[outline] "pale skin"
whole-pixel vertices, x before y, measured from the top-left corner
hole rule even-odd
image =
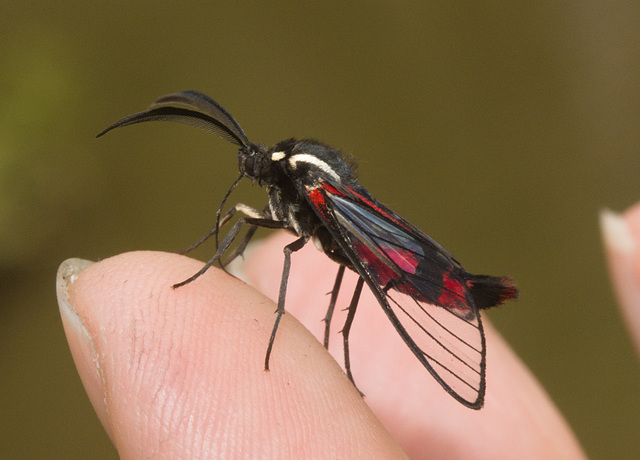
[[[463,407],[445,392],[406,349],[372,296],[363,294],[351,333],[351,359],[354,379],[366,396],[362,399],[341,369],[342,351],[339,333],[345,313],[339,310],[347,305],[356,276],[346,277],[333,325],[329,354],[322,346],[323,319],[337,266],[310,244],[293,256],[285,313],[274,345],[269,372],[264,372],[264,355],[273,323],[282,264],[282,247],[293,238],[278,231],[248,255],[243,272],[252,287],[214,267],[188,285],[172,291],[171,286],[198,271],[202,263],[183,256],[156,252],[126,253],[80,269],[78,261],[63,264],[60,274],[78,274],[73,284],[59,278],[59,298],[63,322],[76,365],[94,407],[121,458],[405,458],[460,458],[579,459],[585,457],[573,434],[542,388],[485,318],[487,342],[487,391],[484,409],[476,411]],[[500,308],[518,308],[517,301]]]

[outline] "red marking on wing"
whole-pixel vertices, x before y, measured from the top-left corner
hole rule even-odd
[[[376,254],[363,244],[354,244],[354,247],[359,257],[372,271],[378,285],[383,288],[391,286],[397,291],[411,296],[417,300],[429,301],[409,283],[398,281],[404,278],[402,274],[376,256]],[[413,253],[407,250],[395,250],[388,252],[382,247],[383,252],[395,262],[401,270],[407,273],[414,274],[418,265],[418,261]]]
[[[307,186],[308,195],[311,200],[318,208],[327,206],[326,205],[326,200],[324,196],[321,192],[319,188],[309,189]]]
[[[367,266],[371,267],[377,278],[380,285],[383,286],[387,285],[389,281],[400,278],[401,275],[390,266],[381,261],[368,247],[362,244],[354,244],[354,247],[359,257]]]
[[[328,220],[327,213],[328,212],[327,207],[326,198],[322,192],[319,188],[315,188],[311,189],[307,187],[308,196],[313,204],[317,210],[323,217],[325,221]]]
[[[408,273],[415,274],[418,264],[418,260],[412,252],[408,250],[404,249],[400,250],[397,249],[392,252],[387,252],[385,249],[385,253],[397,264],[399,268]]]
[[[473,313],[466,299],[467,288],[466,285],[457,280],[450,277],[448,272],[443,273],[443,289],[438,299],[438,303],[458,316],[465,318],[466,317]]]

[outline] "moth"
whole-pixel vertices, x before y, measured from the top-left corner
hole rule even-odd
[[[217,213],[215,225],[209,233],[189,249],[195,248],[210,237],[215,236],[217,251],[199,272],[174,287],[192,282],[230,251],[227,262],[242,254],[258,228],[283,229],[297,236],[296,240],[284,247],[284,262],[275,321],[265,355],[265,369],[269,369],[270,356],[280,321],[285,311],[285,300],[292,255],[310,241],[339,266],[326,315],[324,344],[327,348],[331,320],[346,267],[359,275],[342,332],[346,375],[355,384],[350,368],[349,333],[364,284],[370,289],[396,331],[418,360],[451,396],[467,407],[479,410],[483,405],[485,392],[486,346],[480,311],[518,297],[518,291],[511,278],[470,274],[449,252],[419,229],[376,200],[358,183],[353,164],[338,150],[314,139],[287,139],[269,148],[249,141],[242,128],[228,111],[208,96],[196,91],[190,90],[160,97],[147,110],[124,117],[101,132],[98,137],[115,128],[148,121],[172,121],[204,129],[238,146],[239,175],[223,199]],[[268,203],[262,210],[238,203],[223,213],[227,198],[244,177],[266,188]],[[220,229],[232,220],[236,212],[242,215],[219,242]],[[230,248],[244,227],[248,229],[232,253]]]

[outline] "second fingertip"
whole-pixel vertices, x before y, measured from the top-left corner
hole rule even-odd
[[[600,211],[600,226],[606,248],[617,252],[630,254],[634,252],[637,245],[637,242],[625,218],[619,214],[607,209]]]
[[[628,214],[620,215],[606,209],[600,213],[600,221],[605,250],[609,264],[610,275],[624,316],[638,351],[640,352],[640,261],[638,255],[638,232],[634,232]]]

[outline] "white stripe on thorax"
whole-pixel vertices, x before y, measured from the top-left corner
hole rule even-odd
[[[292,168],[295,169],[297,168],[297,163],[306,163],[312,165],[316,167],[325,173],[331,176],[336,182],[340,182],[340,178],[338,174],[324,161],[320,159],[313,155],[304,153],[294,155],[289,158],[289,162]]]

